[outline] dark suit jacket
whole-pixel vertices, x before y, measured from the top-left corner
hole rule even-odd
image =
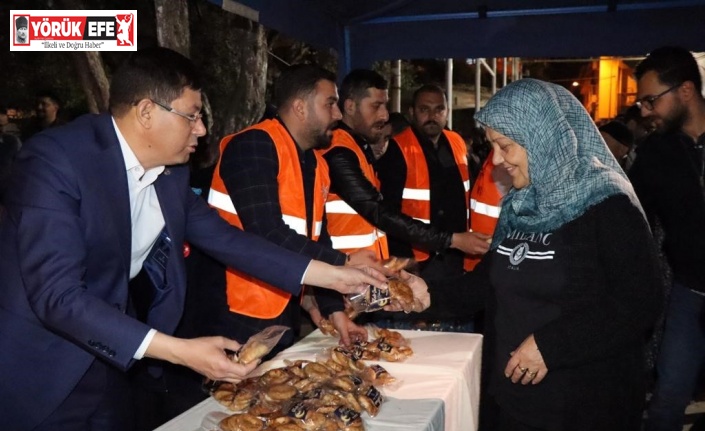
[[[43,132],[29,141],[18,155],[4,215],[0,223],[0,400],[0,423],[12,430],[29,429],[39,423],[64,400],[96,357],[125,370],[134,362],[133,355],[151,327],[168,334],[173,332],[182,314],[186,283],[182,244],[187,241],[230,266],[238,268],[294,294],[299,294],[301,279],[310,259],[274,246],[265,240],[232,227],[192,192],[188,185],[188,167],[181,166],[168,167],[155,183],[164,219],[173,244],[167,268],[166,285],[151,307],[146,325],[126,315],[131,247],[131,223],[126,170],[118,140],[109,115],[87,115],[66,126]]]

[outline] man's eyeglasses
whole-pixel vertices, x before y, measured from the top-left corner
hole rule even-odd
[[[198,113],[190,115],[180,112],[173,108],[165,104],[163,104],[154,100],[150,99],[151,101],[165,110],[172,113],[187,119],[193,127],[197,121],[203,117],[202,113]]]
[[[641,99],[636,101],[635,104],[639,109],[645,108],[650,111],[654,109],[654,103],[660,98],[666,94],[676,89],[683,84],[677,84],[658,94],[653,96],[647,96]]]

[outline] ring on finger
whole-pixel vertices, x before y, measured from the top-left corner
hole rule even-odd
[[[531,379],[535,378],[538,372],[539,371],[530,372],[532,371],[527,371],[526,375]]]
[[[528,368],[524,367],[518,366],[519,371],[523,374],[527,372]]]

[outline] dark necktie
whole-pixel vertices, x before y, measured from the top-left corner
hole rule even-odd
[[[166,226],[160,233],[155,243],[143,264],[143,268],[146,272],[156,291],[156,294],[163,290],[166,284],[166,270],[170,251],[172,246],[172,242],[168,234]]]
[[[153,303],[158,302],[166,287],[166,270],[170,251],[172,246],[172,242],[165,227],[160,233],[156,241],[144,262],[141,271],[130,283],[130,297],[135,317],[143,322],[147,322],[148,313]]]
[[[129,284],[129,292],[131,308],[130,313],[143,322],[150,324],[155,322],[150,322],[155,316],[150,319],[149,312],[153,305],[158,304],[163,300],[163,296],[168,292],[166,276],[166,270],[172,245],[166,226],[159,235],[143,264],[142,269],[138,274]],[[155,388],[162,388],[158,391],[162,390],[163,382],[159,379],[163,372],[160,363],[149,359],[142,359],[140,368],[145,369],[154,380],[147,378],[143,383]]]

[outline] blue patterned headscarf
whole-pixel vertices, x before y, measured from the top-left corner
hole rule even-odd
[[[511,189],[502,201],[502,209],[491,247],[495,249],[505,236],[515,229],[526,232],[550,232],[579,217],[591,207],[616,194],[623,194],[629,197],[636,207],[641,208],[632,187],[623,171],[610,152],[593,121],[578,100],[566,89],[557,85],[533,79],[525,79],[511,83],[497,92],[475,116],[477,121],[517,142],[527,151],[530,184],[522,189]]]

